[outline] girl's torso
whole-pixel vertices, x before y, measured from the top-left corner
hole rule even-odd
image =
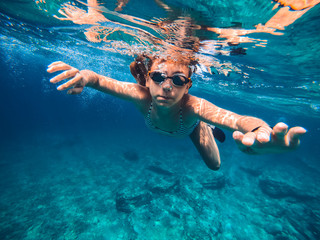
[[[179,107],[179,110],[175,110],[175,113],[170,112],[166,115],[161,117],[157,114],[154,104],[155,104],[150,97],[146,103],[145,107],[141,110],[145,118],[145,122],[148,128],[160,133],[166,135],[177,137],[184,137],[190,135],[198,124],[199,120],[194,116],[196,116],[195,111],[192,106],[192,98],[197,98],[190,95],[186,95],[182,100]]]

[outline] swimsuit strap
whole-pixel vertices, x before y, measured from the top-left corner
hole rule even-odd
[[[184,127],[182,107],[180,107],[179,114],[179,127],[176,131],[170,132],[168,132],[159,128],[155,126],[154,125],[151,120],[151,113],[153,106],[152,102],[151,101],[147,116],[145,118],[145,122],[148,127],[155,130],[159,131],[159,132],[167,135],[178,136],[185,136],[191,134],[195,127],[198,125],[199,121],[197,121],[194,125],[189,128]]]
[[[151,104],[150,104],[148,112],[147,117],[151,117],[150,116],[153,106],[151,101]]]
[[[177,132],[183,127],[184,127],[183,117],[182,112],[182,108],[180,105],[179,116],[179,129],[173,132]],[[153,108],[153,104],[151,101],[147,116],[145,117],[150,120],[148,121],[151,123],[152,123],[151,120],[151,112]]]

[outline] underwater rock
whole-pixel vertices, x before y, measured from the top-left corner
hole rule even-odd
[[[149,193],[144,193],[136,195],[127,194],[121,193],[117,193],[116,198],[116,207],[117,211],[126,213],[130,213],[136,209],[137,208],[146,205],[150,203],[152,199],[152,195]]]
[[[175,174],[171,172],[160,167],[156,166],[152,166],[154,165],[147,167],[146,169],[155,173],[162,175],[168,176],[172,176]]]
[[[205,189],[216,190],[224,188],[226,184],[227,183],[226,178],[222,173],[215,173],[212,177],[204,182],[201,182],[201,184]]]
[[[308,220],[309,218],[308,224],[308,228],[315,238],[316,239],[320,239],[320,212],[315,210],[310,210],[307,212]]]
[[[279,233],[281,234],[277,234],[274,238],[276,240],[290,240],[293,238],[289,238],[292,236],[288,236],[284,233]]]
[[[312,233],[315,238],[316,239],[320,239],[320,222],[312,223],[313,222],[309,223],[308,228],[311,233],[312,231]]]
[[[183,176],[179,178],[180,185],[175,188],[175,196],[178,198],[183,199],[185,206],[181,205],[179,205],[179,213],[184,212],[184,214],[190,211],[201,214],[206,206],[207,203],[203,196],[204,195],[206,190],[203,187],[200,182],[195,179],[194,177]]]
[[[169,181],[165,179],[153,178],[151,178],[147,183],[147,187],[151,193],[152,192],[154,194],[165,194],[179,191],[180,183],[179,179],[173,182],[174,181]]]
[[[199,228],[194,228],[196,229],[188,229],[185,233],[184,239],[189,240],[211,240],[213,239],[211,235],[203,229]]]
[[[316,197],[306,194],[303,189],[299,189],[286,183],[269,179],[261,179],[259,182],[259,186],[263,193],[273,198],[282,198],[291,197],[301,201],[314,199]]]
[[[318,210],[313,209],[309,208],[305,208],[301,211],[297,211],[294,209],[290,210],[292,209],[287,210],[285,215],[284,215],[290,224],[297,232],[296,239],[320,239],[320,211]],[[318,203],[315,204],[318,205]]]
[[[262,174],[262,170],[261,169],[257,169],[242,167],[240,167],[240,171],[241,170],[252,176],[257,177],[261,175]]]
[[[316,239],[318,238],[313,238],[312,235],[308,229],[306,225],[306,220],[304,216],[301,216],[301,218],[296,218],[298,217],[294,214],[288,214],[287,213],[286,218],[290,224],[296,231],[295,235],[296,239]]]
[[[177,211],[169,210],[168,209],[168,213],[172,216],[178,219],[181,219],[181,216]]]
[[[277,223],[271,223],[269,224],[265,224],[264,228],[269,234],[276,235],[282,233],[283,229],[281,224]]]
[[[123,157],[127,160],[133,162],[137,162],[139,159],[138,153],[136,151],[132,150],[127,150],[129,151],[125,151],[123,154]]]

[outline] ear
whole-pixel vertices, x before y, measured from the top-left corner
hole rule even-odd
[[[185,94],[187,94],[189,90],[192,86],[192,81],[190,81],[187,85],[187,87],[185,91]]]
[[[149,88],[150,82],[150,80],[148,76],[146,79],[145,85],[148,89]]]
[[[185,94],[188,94],[189,88],[188,86],[185,90]]]

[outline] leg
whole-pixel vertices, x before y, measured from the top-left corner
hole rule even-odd
[[[220,167],[220,156],[217,144],[216,143],[213,135],[212,130],[206,123],[202,122],[201,121],[198,125],[190,135],[190,137],[193,143],[196,147],[202,158],[208,167],[213,170],[218,170]]]

